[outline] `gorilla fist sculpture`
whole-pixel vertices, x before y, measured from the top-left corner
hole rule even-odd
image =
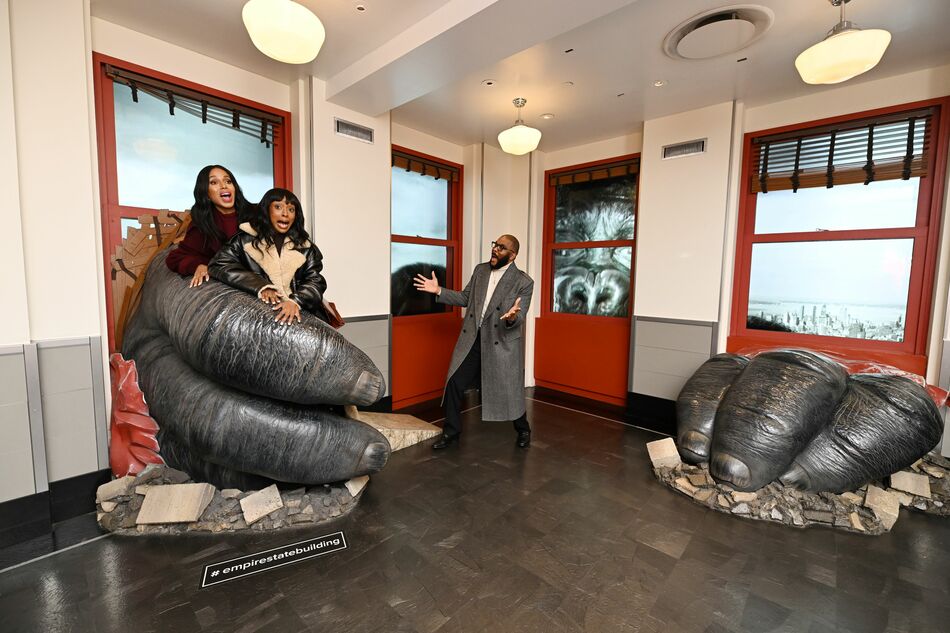
[[[160,453],[166,463],[221,488],[257,489],[275,481],[307,485],[343,480],[381,470],[391,451],[387,440],[372,427],[346,417],[329,405],[370,405],[386,392],[382,375],[369,358],[328,325],[308,313],[301,312],[302,322],[286,326],[276,324],[270,307],[249,294],[212,281],[195,288],[166,267],[163,252],[149,266],[138,309],[126,327],[122,350],[124,357],[135,361],[151,414],[158,423]]]
[[[750,361],[742,356],[721,353],[704,363],[687,382],[677,400],[678,449],[684,461],[691,463],[709,461],[712,478],[741,491],[754,491],[778,479],[784,484],[814,492],[841,492],[853,490],[905,468],[931,450],[940,440],[943,425],[940,413],[926,389],[905,376],[881,374],[857,374],[849,376],[841,365],[822,355],[800,350],[782,350],[759,354]]]

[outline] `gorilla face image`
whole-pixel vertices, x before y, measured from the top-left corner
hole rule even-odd
[[[603,316],[626,317],[629,312],[630,278],[632,251],[630,246],[591,247],[563,249],[554,251],[553,309],[557,312]],[[555,242],[593,242],[633,239],[636,175],[558,186],[555,216]]]

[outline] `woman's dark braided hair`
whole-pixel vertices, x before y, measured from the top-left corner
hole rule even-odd
[[[274,188],[266,192],[257,206],[257,212],[250,218],[249,222],[257,234],[252,241],[252,245],[260,251],[263,251],[262,244],[266,246],[275,245],[278,241],[282,244],[285,237],[291,240],[295,249],[303,249],[310,238],[304,227],[303,212],[299,199],[293,192],[282,188]],[[270,204],[284,200],[293,205],[296,212],[293,222],[287,233],[281,236],[272,225],[270,219]]]
[[[195,202],[191,209],[191,223],[199,229],[206,239],[216,239],[220,244],[224,244],[228,239],[214,221],[215,206],[211,200],[208,192],[210,175],[211,171],[216,168],[223,170],[230,178],[235,190],[234,199],[234,209],[237,214],[238,223],[247,221],[252,212],[252,205],[246,200],[240,187],[231,171],[220,165],[208,165],[201,169],[197,174],[194,190],[194,198]]]

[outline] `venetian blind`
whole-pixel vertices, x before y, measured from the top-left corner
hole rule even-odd
[[[929,108],[867,119],[858,120],[753,139],[749,191],[753,193],[814,187],[832,187],[836,185],[859,183],[868,184],[875,181],[925,176],[929,163],[933,131],[933,110]]]
[[[457,168],[423,158],[396,150],[392,151],[392,165],[395,167],[418,173],[424,176],[431,176],[437,179],[444,179],[451,182],[457,182],[459,179],[459,171]]]
[[[240,133],[257,138],[269,147],[275,144],[278,137],[278,131],[283,122],[282,117],[223,99],[207,95],[137,73],[107,65],[105,69],[106,75],[114,82],[129,86],[132,100],[137,103],[141,93],[167,104],[170,116],[182,112],[201,118],[203,123],[210,123],[230,128]]]
[[[560,172],[550,175],[549,184],[553,186],[592,181],[638,173],[639,165],[639,159],[635,158],[606,164]]]

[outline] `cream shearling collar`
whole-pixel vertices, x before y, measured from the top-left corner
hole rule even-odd
[[[251,242],[244,243],[243,248],[246,254],[262,268],[272,285],[268,286],[278,291],[283,299],[290,299],[292,292],[292,282],[296,272],[306,261],[305,252],[295,249],[290,238],[286,238],[279,255],[276,248],[272,245],[255,248]],[[246,233],[256,237],[256,233],[249,223],[243,223],[238,227]],[[304,248],[309,248],[310,242],[304,243]]]

